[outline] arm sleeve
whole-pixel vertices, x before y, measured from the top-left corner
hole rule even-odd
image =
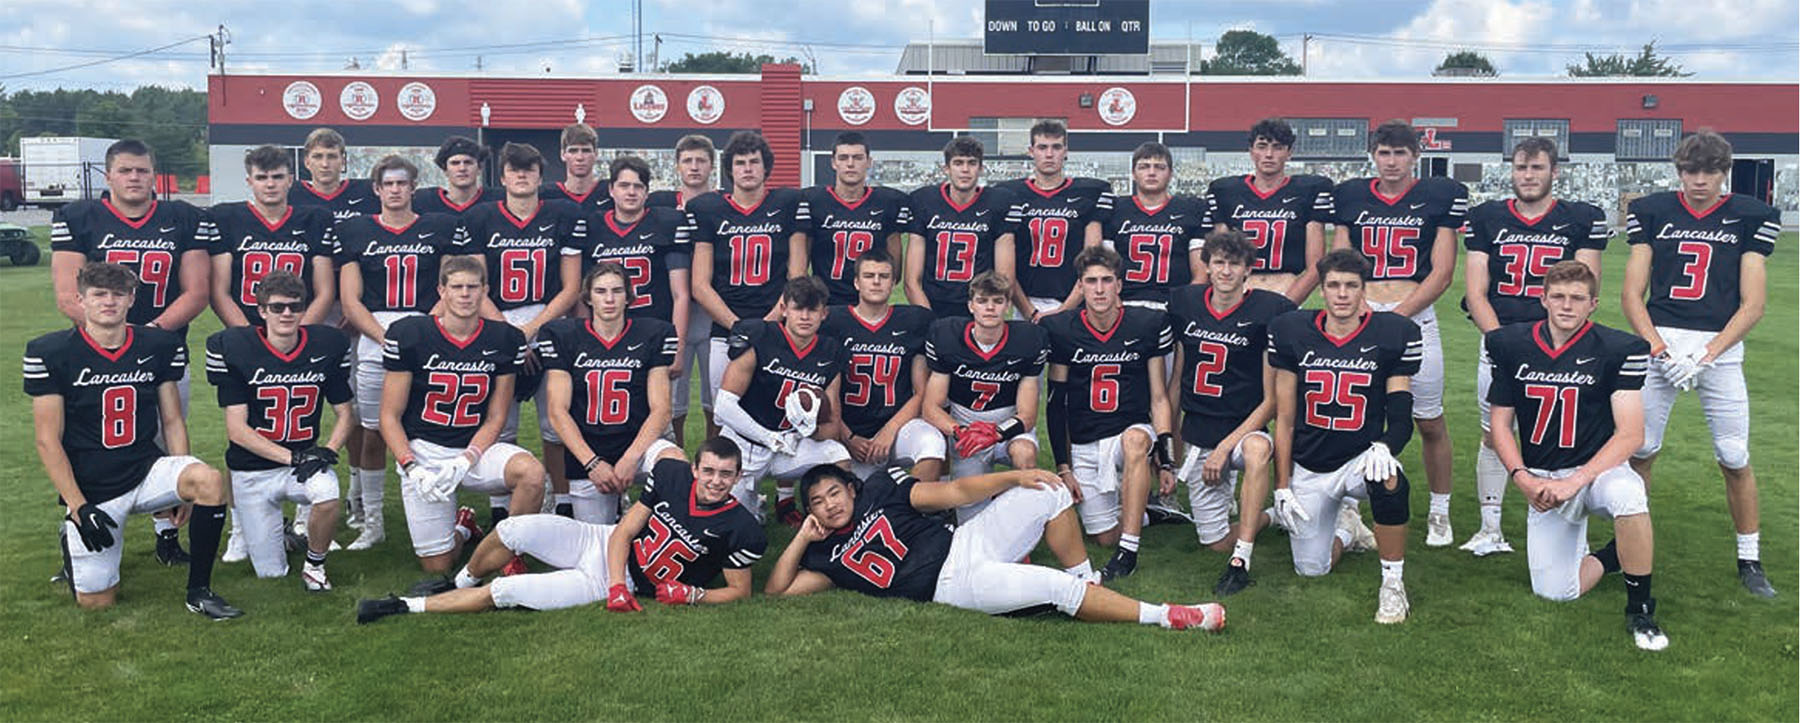
[[[34,397],[60,393],[57,382],[51,372],[52,360],[50,355],[51,347],[47,337],[40,337],[27,344],[22,360],[23,390],[28,395]]]
[[[1649,364],[1650,356],[1648,343],[1640,338],[1632,337],[1630,342],[1620,355],[1618,368],[1615,377],[1614,391],[1633,391],[1642,389]]]
[[[535,350],[541,363],[545,369],[555,369],[565,371],[572,371],[567,359],[563,359],[559,349],[562,344],[560,337],[560,325],[553,322],[541,328],[535,342]]]
[[[1589,232],[1586,239],[1578,245],[1579,248],[1600,250],[1604,251],[1610,241],[1611,229],[1607,224],[1605,212],[1596,206],[1587,209],[1591,215]]]
[[[404,337],[409,335],[408,330],[410,324],[395,323],[386,333],[382,346],[382,367],[386,371],[410,372],[415,370],[410,356],[407,352],[415,346],[409,343],[402,343]]]
[[[767,538],[762,529],[753,525],[745,525],[733,539],[733,550],[725,557],[724,569],[746,569],[751,567],[764,556],[767,548]]]
[[[158,382],[177,382],[186,376],[188,368],[188,357],[187,346],[184,338],[178,337],[171,333],[165,332],[166,339],[165,343],[170,347],[168,364],[163,367],[159,376]]]
[[[224,338],[226,332],[222,331],[209,336],[205,342],[205,369],[208,382],[215,387],[218,405],[222,408],[247,403],[250,395],[242,380],[232,373],[226,358]]]
[[[71,205],[61,207],[53,213],[51,224],[51,250],[56,251],[71,251],[80,253],[84,251],[76,240],[76,234],[80,232],[78,214],[70,214],[70,208],[80,209],[79,205]]]
[[[662,337],[660,347],[655,359],[655,366],[674,366],[676,362],[676,355],[679,344],[679,340],[674,327],[668,326]]]
[[[1625,224],[1628,244],[1636,245],[1649,243],[1650,239],[1643,226],[1647,222],[1642,205],[1644,199],[1640,198],[1628,203]]]
[[[1753,237],[1744,245],[1743,250],[1750,253],[1757,253],[1766,256],[1772,255],[1775,243],[1781,231],[1781,214],[1779,210],[1770,209],[1770,213],[1759,219],[1748,219],[1745,223],[1755,223],[1760,220],[1759,224],[1753,233]]]
[[[1446,179],[1449,189],[1449,204],[1444,214],[1438,221],[1437,226],[1455,231],[1463,228],[1468,214],[1468,191],[1467,186],[1459,182]]]
[[[1385,400],[1385,421],[1384,432],[1380,441],[1388,447],[1391,454],[1398,455],[1412,438],[1414,424],[1412,416],[1413,396],[1410,391],[1388,393]]]
[[[1046,423],[1049,440],[1055,464],[1059,467],[1070,463],[1070,446],[1067,425],[1067,381],[1048,381],[1049,388],[1045,408]]]
[[[338,368],[328,378],[324,390],[327,401],[334,405],[344,403],[352,400],[354,396],[351,380],[353,373],[354,358],[348,338],[340,336],[344,342],[344,349],[339,358]]]
[[[1422,333],[1417,324],[1404,317],[1399,317],[1406,322],[1403,327],[1403,340],[1402,351],[1396,364],[1389,374],[1396,375],[1412,376],[1418,374],[1421,368],[1424,345],[1422,339]]]

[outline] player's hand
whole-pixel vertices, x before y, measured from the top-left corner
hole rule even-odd
[[[658,602],[667,605],[684,605],[697,603],[705,594],[704,588],[688,585],[675,580],[661,582],[656,586],[655,597]]]
[[[1177,480],[1173,472],[1167,469],[1158,470],[1159,486],[1159,494],[1165,496],[1172,494],[1176,488]]]
[[[866,439],[852,434],[848,439],[844,440],[843,443],[854,461],[868,463],[868,452],[871,440]]]
[[[338,463],[339,458],[336,452],[328,448],[320,446],[313,446],[295,453],[290,464],[294,470],[297,481],[303,485],[313,477],[334,467]]]
[[[171,523],[177,527],[181,527],[187,523],[191,515],[193,505],[190,503],[183,503],[169,510],[169,519]]]
[[[114,537],[110,529],[115,529],[119,526],[108,514],[92,503],[83,503],[70,518],[75,524],[82,542],[89,552],[98,552],[114,544]]]
[[[773,434],[770,440],[769,448],[774,455],[793,455],[797,450],[804,435],[793,429],[789,429]]]
[[[1044,490],[1050,490],[1064,485],[1060,476],[1048,470],[1034,469],[1016,470],[1017,480],[1017,486],[1022,488]]]
[[[466,452],[453,458],[437,466],[439,476],[436,481],[441,491],[446,499],[453,499],[457,488],[468,475],[473,464],[470,453]]]
[[[609,494],[618,491],[613,488],[615,481],[613,466],[602,459],[596,463],[593,469],[587,471],[586,476],[599,492]]]
[[[1670,384],[1680,391],[1689,391],[1697,385],[1700,373],[1711,366],[1711,361],[1701,361],[1706,353],[1702,350],[1688,353],[1669,355],[1663,362],[1663,372]]]
[[[1059,471],[1058,476],[1066,488],[1068,488],[1074,501],[1079,502],[1083,500],[1083,495],[1080,486],[1075,478],[1071,469]]]
[[[643,609],[624,583],[615,583],[609,588],[606,609],[615,612],[639,612]]]
[[[1373,442],[1369,448],[1357,458],[1355,470],[1368,482],[1386,482],[1402,470],[1398,460],[1394,457],[1386,444],[1382,442]]]
[[[437,477],[436,470],[430,466],[414,461],[410,461],[402,466],[401,475],[404,481],[412,486],[415,492],[421,500],[434,503],[447,501],[448,498],[441,495],[436,483]]]
[[[814,515],[808,514],[803,520],[799,529],[796,533],[795,539],[803,543],[808,544],[824,539],[827,535],[827,531]]]
[[[998,442],[1000,437],[997,426],[990,422],[976,422],[959,429],[956,442],[956,447],[958,456],[965,459],[972,457],[988,449]]]
[[[1226,480],[1227,476],[1225,472],[1229,464],[1233,445],[1229,446],[1222,443],[1206,455],[1202,468],[1201,474],[1203,482],[1209,486],[1215,486]]]
[[[1273,491],[1273,511],[1278,522],[1291,531],[1299,529],[1301,523],[1310,521],[1311,517],[1300,503],[1291,488],[1278,488]]]
[[[818,416],[823,404],[823,397],[819,395],[788,393],[783,402],[785,418],[792,429],[802,437],[809,437],[817,430]],[[810,405],[805,401],[809,396],[813,401]]]
[[[898,431],[890,431],[885,428],[877,433],[875,437],[869,439],[867,447],[868,460],[864,461],[871,463],[885,462],[891,458],[893,448]]]
[[[612,465],[611,477],[619,492],[623,491],[635,480],[636,474],[641,465],[641,455],[634,456],[629,453]]]

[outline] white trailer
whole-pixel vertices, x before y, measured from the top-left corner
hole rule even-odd
[[[30,137],[19,139],[25,203],[43,206],[57,206],[78,200],[98,198],[105,188],[105,152],[115,139],[79,137]]]

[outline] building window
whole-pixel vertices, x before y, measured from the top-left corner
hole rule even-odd
[[[1617,124],[1617,134],[1614,153],[1617,160],[1667,161],[1671,158],[1682,137],[1682,122],[1677,119],[1620,119]]]
[[[1565,119],[1505,119],[1501,148],[1509,161],[1511,150],[1520,142],[1531,137],[1541,137],[1553,141],[1556,145],[1560,160],[1568,160],[1570,150],[1569,121]]]
[[[1293,158],[1299,160],[1360,158],[1366,156],[1367,148],[1368,118],[1328,118],[1324,119],[1287,119],[1296,132],[1296,139]]]

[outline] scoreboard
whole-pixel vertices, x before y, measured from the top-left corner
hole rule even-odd
[[[986,0],[984,23],[984,53],[989,54],[1068,55],[1145,54],[1149,51],[1149,0]]]

